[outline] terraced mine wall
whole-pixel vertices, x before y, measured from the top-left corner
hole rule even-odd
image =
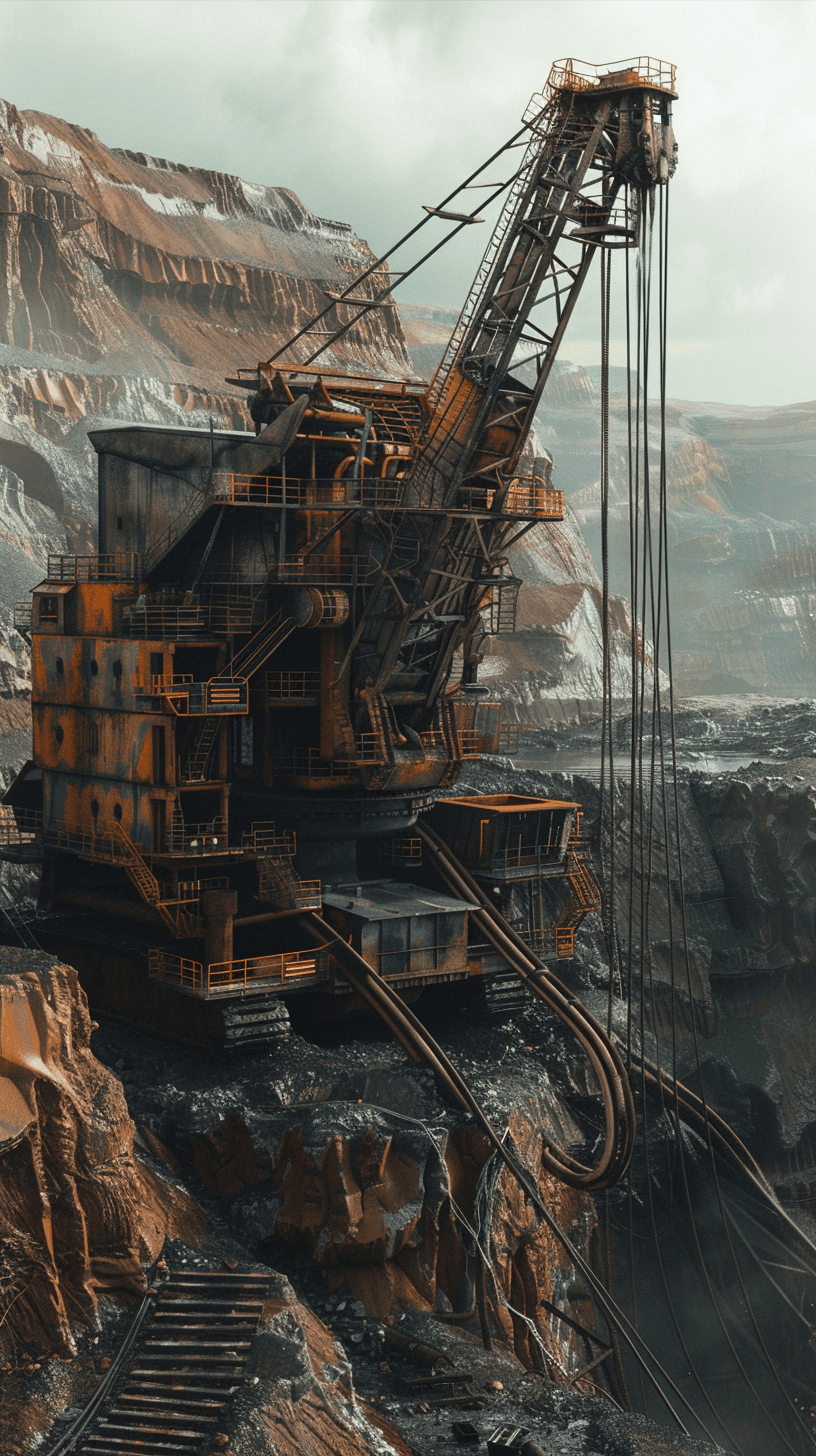
[[[816,611],[813,588],[816,541],[816,402],[774,407],[741,407],[670,399],[667,414],[667,476],[674,666],[679,694],[750,692],[796,696],[813,693],[816,682]],[[591,573],[584,564],[571,577],[560,608],[537,606],[530,619],[550,642],[557,635],[577,643],[580,633],[566,606],[580,582],[588,592],[597,587],[600,568],[600,370],[559,362],[536,417],[539,438],[555,459],[555,482],[565,493],[596,569]],[[630,597],[629,569],[626,369],[612,368],[610,378],[610,585],[621,600]],[[441,352],[456,318],[452,311],[409,306],[401,312],[411,355],[427,369]],[[651,458],[658,460],[660,421],[655,402],[651,403]],[[526,697],[546,696],[543,678]],[[573,679],[566,672],[561,695],[567,699]]]

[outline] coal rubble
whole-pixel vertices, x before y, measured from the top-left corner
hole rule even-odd
[[[347,1042],[334,1030],[316,1028],[316,1041],[296,1034],[274,1052],[215,1061],[182,1049],[173,1059],[173,1083],[167,1083],[167,1050],[154,1038],[105,1021],[95,1036],[98,1055],[118,1070],[138,1129],[139,1155],[176,1170],[204,1205],[212,1228],[205,1246],[169,1242],[164,1255],[173,1268],[212,1267],[227,1257],[246,1269],[273,1266],[291,1318],[270,1320],[251,1365],[252,1376],[223,1423],[230,1450],[248,1455],[313,1449],[286,1443],[276,1423],[272,1440],[259,1434],[257,1411],[294,1402],[315,1382],[314,1337],[293,1339],[292,1311],[322,1330],[322,1387],[340,1394],[345,1425],[356,1429],[359,1446],[336,1445],[332,1450],[420,1453],[483,1449],[493,1433],[522,1431],[551,1456],[623,1456],[633,1453],[712,1453],[718,1448],[682,1437],[639,1416],[620,1413],[605,1392],[594,1396],[584,1379],[570,1390],[565,1378],[586,1363],[569,1330],[536,1314],[543,1337],[533,1370],[525,1331],[500,1303],[489,1302],[490,1348],[486,1350],[461,1254],[443,1206],[453,1180],[467,1220],[474,1172],[462,1159],[485,1160],[460,1112],[444,1103],[430,1074],[410,1063],[374,1022],[356,1021]],[[566,1038],[533,1007],[500,1024],[486,1024],[481,1007],[458,991],[438,998],[425,1014],[499,1129],[511,1125],[521,1146],[541,1120],[575,1148],[583,1141],[566,1103],[578,1082]],[[493,1209],[493,1253],[498,1291],[518,1292],[509,1245],[539,1240],[545,1247],[539,1265],[528,1255],[524,1278],[537,1278],[528,1312],[547,1294],[587,1319],[586,1293],[505,1179]],[[585,1250],[594,1219],[589,1200],[547,1184],[548,1198]]]
[[[505,1171],[494,1168],[485,1139],[370,1017],[309,1025],[307,997],[291,1005],[295,1032],[273,1050],[237,1056],[206,1054],[105,1019],[91,1038],[99,1085],[121,1084],[133,1127],[115,1123],[166,1211],[163,1239],[150,1238],[148,1274],[159,1256],[173,1272],[275,1271],[244,1381],[206,1450],[265,1456],[274,1453],[422,1453],[488,1449],[487,1440],[532,1441],[549,1456],[664,1456],[721,1449],[682,1434],[655,1401],[647,1418],[625,1412],[612,1361],[582,1375],[595,1349],[547,1309],[554,1305],[604,1342],[609,1334],[582,1280]],[[786,704],[751,719],[751,734],[764,733],[754,767],[721,774],[682,770],[678,780],[694,978],[684,1002],[660,968],[672,950],[666,889],[655,880],[652,1005],[674,1013],[678,1073],[694,1088],[701,1070],[707,1097],[743,1138],[802,1228],[815,1190],[816,1060],[802,1028],[813,1024],[811,970],[816,958],[812,912],[816,883],[810,855],[816,812],[807,748],[808,705]],[[563,1229],[596,1268],[603,1202],[555,1183],[541,1168],[542,1133],[589,1162],[598,1149],[603,1120],[591,1077],[568,1032],[538,1003],[491,1022],[473,986],[427,990],[418,1012],[472,1088],[494,1127],[509,1133]],[[3,1348],[0,1448],[11,1456],[49,1448],[92,1394],[121,1345],[139,1293],[134,1284],[128,1305],[110,1288],[58,1353],[31,1332]],[[630,1191],[613,1190],[609,1239],[619,1301],[628,1276],[624,1209],[631,1198],[642,1288],[657,1288],[660,1278],[647,1221],[650,1198],[661,1230],[666,1278],[701,1312],[707,1307],[672,1181],[676,1147],[674,1128],[638,1101],[639,1122],[648,1121],[648,1159],[637,1158]],[[460,791],[549,793],[582,801],[590,851],[599,851],[598,785],[576,774],[546,772],[511,760],[465,764]],[[623,1031],[627,1010],[613,982],[597,916],[578,933],[576,958],[558,970],[594,1013]],[[688,1132],[683,1145],[704,1239],[716,1259],[717,1213],[705,1191],[706,1149]],[[673,1372],[684,1370],[665,1310],[650,1296],[642,1312],[644,1338]],[[751,1436],[740,1425],[740,1382],[736,1379],[728,1419],[752,1456]],[[758,760],[775,743],[797,758],[772,772]],[[477,1226],[477,1194],[495,1171],[488,1222]],[[491,1256],[480,1315],[476,1238]],[[642,1033],[652,1055],[666,1045],[661,1016]],[[801,1354],[784,1324],[777,1333],[792,1370]],[[734,1275],[717,1263],[724,1288]]]

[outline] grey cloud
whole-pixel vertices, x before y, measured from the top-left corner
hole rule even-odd
[[[515,130],[528,97],[543,84],[552,59],[568,54],[597,62],[650,53],[678,63],[680,165],[672,190],[670,391],[676,396],[748,403],[779,403],[816,396],[812,362],[814,201],[806,180],[812,120],[813,6],[793,0],[668,0],[648,5],[632,0],[416,0],[64,0],[8,0],[0,5],[0,93],[22,108],[42,110],[88,126],[107,142],[292,188],[318,214],[344,218],[379,251]],[[476,227],[406,288],[406,299],[457,307],[464,298],[489,229]],[[589,363],[597,346],[597,290],[592,287],[571,327],[566,352]]]

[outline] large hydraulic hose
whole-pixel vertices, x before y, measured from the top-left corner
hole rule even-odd
[[[571,1030],[585,1052],[595,1072],[603,1098],[606,1134],[602,1156],[594,1168],[586,1166],[551,1142],[542,1151],[543,1166],[570,1186],[590,1190],[608,1189],[621,1180],[632,1157],[636,1128],[634,1101],[626,1069],[614,1043],[594,1017],[521,939],[433,830],[420,823],[418,830],[437,872],[457,897],[476,902],[478,909],[470,913],[485,936],[504,959]]]
[[[397,992],[318,914],[310,913],[302,915],[300,923],[311,939],[322,948],[327,949],[350,985],[377,1013],[413,1058],[433,1070],[459,1103],[481,1127],[495,1151],[586,1280],[610,1322],[627,1345],[683,1432],[689,1434],[660,1379],[691,1410],[679,1389],[601,1282],[592,1267],[566,1234],[545,1204],[535,1178],[493,1128],[464,1080]]]
[[[770,1184],[748,1149],[727,1122],[690,1089],[646,1058],[633,1060],[632,1079],[642,1078],[646,1091],[671,1107],[676,1106],[682,1120],[697,1131],[726,1166],[743,1178],[793,1240],[811,1269],[816,1273],[816,1247],[783,1207]],[[526,974],[501,946],[502,939],[523,951],[523,958],[529,963],[542,964],[490,902],[469,874],[455,859],[448,847],[426,826],[419,825],[419,832],[438,871],[458,897],[476,899],[485,916],[478,919],[484,934],[488,934],[488,923],[495,927],[496,934],[491,941],[536,993],[541,995],[574,1031],[582,1045],[587,1045],[575,1021],[591,1026],[610,1049],[619,1076],[623,1075],[629,1097],[634,1135],[634,1111],[628,1077],[617,1049],[594,1018],[550,972],[545,979]],[[571,1002],[566,1016],[549,993],[559,992]],[[601,1083],[608,1120],[610,1105],[609,1089]],[[548,1160],[547,1165],[568,1183],[574,1178],[566,1177]],[[587,1052],[600,1080],[597,1061],[587,1046]],[[608,1131],[605,1155],[611,1145]],[[558,1151],[550,1148],[551,1159]]]

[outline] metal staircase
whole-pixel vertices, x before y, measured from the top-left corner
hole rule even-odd
[[[563,955],[571,954],[575,932],[588,914],[601,909],[601,896],[599,887],[585,861],[573,852],[567,859],[567,878],[570,886],[565,905],[553,925],[556,953]]]
[[[211,489],[204,492],[196,490],[187,500],[181,510],[151,546],[150,550],[145,554],[143,562],[145,573],[149,574],[186,533],[194,523],[212,504],[212,493]]]
[[[394,749],[387,719],[387,708],[380,694],[370,687],[364,687],[360,690],[367,707],[372,732],[376,742],[376,756],[372,761],[385,764],[394,762]]]
[[[257,861],[259,881],[259,899],[282,910],[302,910],[319,908],[321,903],[321,884],[319,880],[303,881],[297,875],[293,867],[291,854],[278,853],[259,856]]]
[[[293,618],[284,615],[283,610],[279,609],[272,617],[265,621],[256,633],[223,670],[221,677],[248,678],[259,669],[295,629],[296,624]]]
[[[182,782],[202,782],[206,780],[206,773],[209,760],[223,717],[219,716],[207,716],[198,727],[192,749],[183,759],[180,766],[180,777]]]
[[[166,927],[174,937],[183,939],[201,932],[200,920],[189,912],[189,902],[163,901],[159,883],[140,852],[121,825],[115,822],[110,828],[111,853],[114,861],[122,864],[131,882],[146,903],[156,910]]]

